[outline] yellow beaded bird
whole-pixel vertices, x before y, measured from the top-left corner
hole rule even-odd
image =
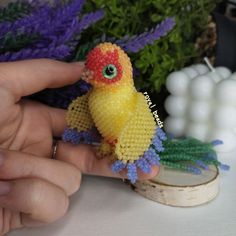
[[[87,55],[86,66],[82,79],[91,84],[92,88],[88,93],[72,101],[68,109],[67,116],[67,121],[68,127],[63,136],[63,141],[69,141],[73,143],[82,143],[80,142],[92,143],[97,141],[96,130],[101,134],[100,154],[104,156],[110,156],[114,162],[111,169],[116,173],[124,169],[128,170],[127,177],[133,184],[137,178],[137,167],[146,173],[150,173],[152,165],[159,165],[159,157],[158,153],[163,151],[162,141],[166,139],[164,132],[156,124],[155,120],[143,94],[137,91],[134,86],[132,67],[130,60],[126,53],[117,45],[110,43],[102,43],[97,46]]]

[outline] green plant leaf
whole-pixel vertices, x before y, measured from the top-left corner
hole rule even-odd
[[[194,46],[196,38],[205,27],[209,15],[216,5],[220,0],[144,0],[92,0],[86,2],[85,11],[90,12],[102,7],[105,11],[106,15],[104,19],[92,27],[92,29],[82,36],[81,40],[84,45],[89,42],[94,41],[90,39],[100,38],[105,32],[108,37],[122,38],[126,35],[135,35],[153,27],[167,17],[171,16],[176,18],[176,26],[173,31],[169,33],[166,37],[154,43],[153,45],[147,46],[139,53],[130,55],[133,64],[140,72],[140,77],[135,79],[135,84],[140,88],[145,88],[151,91],[159,92],[160,88],[165,82],[166,78],[171,71],[178,70],[184,66],[190,64],[198,55]],[[76,59],[80,53],[83,54],[79,46]]]

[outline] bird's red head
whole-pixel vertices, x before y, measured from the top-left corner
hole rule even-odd
[[[109,43],[103,43],[94,48],[87,56],[86,64],[86,68],[83,74],[82,79],[90,83],[96,87],[98,87],[115,84],[119,83],[123,79],[123,75],[128,74],[132,77],[132,67],[128,56],[124,52],[121,48],[116,45]]]

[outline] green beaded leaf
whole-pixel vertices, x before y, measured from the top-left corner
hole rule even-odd
[[[212,143],[205,143],[199,140],[193,138],[175,139],[168,139],[163,143],[165,149],[164,152],[159,153],[160,159],[161,164],[167,167],[180,170],[194,172],[200,175],[201,171],[201,167],[207,169],[209,165],[215,165],[216,167],[220,167],[224,169],[230,168],[226,165],[222,165],[217,159],[217,154],[213,147]]]

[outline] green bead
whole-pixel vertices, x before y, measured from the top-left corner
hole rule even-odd
[[[108,79],[111,80],[117,76],[117,70],[116,66],[112,64],[109,64],[103,68],[103,76]]]

